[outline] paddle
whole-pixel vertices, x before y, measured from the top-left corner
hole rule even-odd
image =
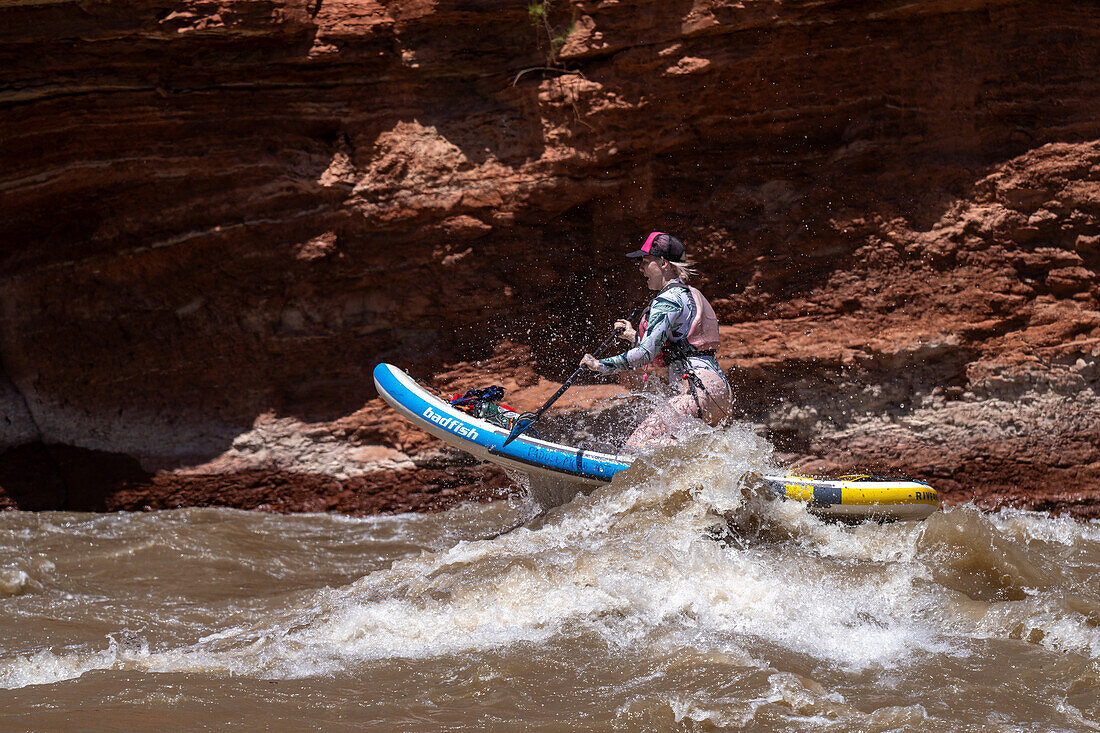
[[[542,415],[572,384],[575,379],[586,369],[582,366],[577,368],[575,372],[568,378],[554,395],[536,411],[532,417],[528,418],[522,416],[518,418],[508,437],[502,447],[507,445],[522,434],[532,425],[540,419]],[[608,338],[593,352],[593,356],[597,358],[612,344],[617,337],[620,329],[616,328]],[[626,320],[632,323],[642,306],[638,306],[631,313]]]

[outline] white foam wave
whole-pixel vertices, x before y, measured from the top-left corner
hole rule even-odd
[[[549,512],[529,524],[492,539],[458,542],[443,550],[407,557],[345,586],[323,590],[313,600],[247,626],[222,629],[186,647],[150,650],[148,645],[109,641],[104,649],[48,649],[0,661],[0,686],[13,687],[70,679],[95,669],[137,669],[295,677],[337,671],[368,660],[451,655],[505,648],[518,643],[543,644],[567,636],[595,638],[615,648],[692,646],[703,651],[735,651],[750,660],[776,646],[846,670],[899,667],[916,654],[955,653],[960,639],[986,634],[1032,640],[1053,649],[1082,651],[1096,658],[1100,636],[1081,614],[1036,595],[999,606],[964,601],[960,594],[938,585],[933,570],[934,555],[966,532],[943,529],[959,518],[943,515],[940,544],[929,541],[925,524],[831,525],[811,516],[803,504],[765,498],[754,493],[755,476],[771,468],[770,446],[746,429],[704,432],[694,442],[646,456],[606,487]],[[973,524],[983,532],[1074,545],[1091,531],[1029,515],[1002,514]],[[776,678],[774,694],[758,702],[776,704],[775,695],[796,715],[856,715],[839,700],[810,691],[804,706],[792,680]],[[752,704],[732,712],[670,699],[674,720],[734,725],[755,715]],[[711,539],[706,530],[723,515],[747,517],[757,534],[727,546]],[[920,721],[924,711],[910,708],[880,712],[882,720]]]
[[[0,597],[17,595],[25,592],[30,581],[30,577],[27,572],[17,567],[8,567],[6,568],[0,568]]]

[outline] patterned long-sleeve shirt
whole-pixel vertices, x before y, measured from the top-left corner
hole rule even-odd
[[[599,360],[599,374],[609,374],[645,366],[655,358],[670,339],[674,341],[685,341],[696,315],[697,306],[688,289],[680,280],[674,280],[661,291],[650,304],[645,332],[632,349],[620,354]],[[724,373],[713,355],[696,354],[684,359],[667,359],[669,384],[678,383],[684,374],[695,369],[709,369],[716,372],[724,378]]]

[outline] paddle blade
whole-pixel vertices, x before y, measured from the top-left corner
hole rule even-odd
[[[523,414],[516,421],[509,435],[504,442],[502,447],[507,445],[525,432],[533,424],[534,420],[528,412]]]

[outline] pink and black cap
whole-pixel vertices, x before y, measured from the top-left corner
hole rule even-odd
[[[675,237],[663,232],[651,232],[642,246],[639,250],[629,253],[625,256],[632,258],[639,258],[647,255],[657,257],[676,262],[681,261],[685,253],[685,248],[682,242]]]

